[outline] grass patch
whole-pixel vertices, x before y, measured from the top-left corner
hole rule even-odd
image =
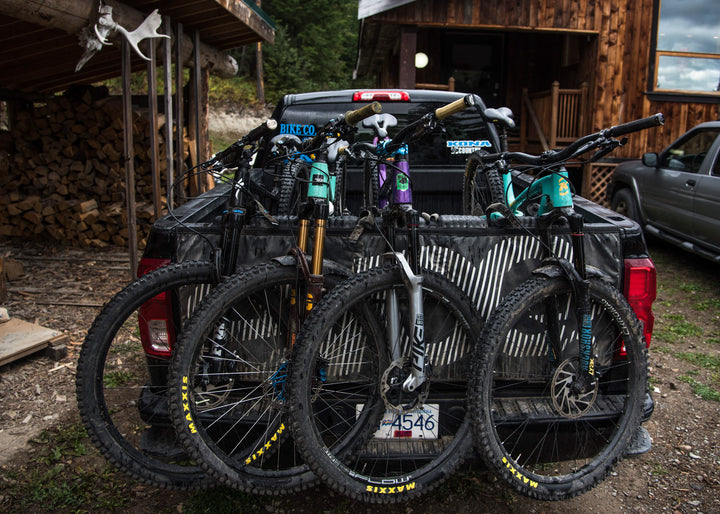
[[[703,400],[720,402],[720,391],[699,382],[687,374],[677,378],[681,381],[689,384],[693,393],[703,399]]]
[[[31,512],[44,511],[81,512],[106,512],[122,510],[132,496],[131,492],[111,479],[111,472],[108,468],[99,472],[96,468],[88,469],[78,464],[87,453],[88,438],[81,422],[45,430],[30,442],[37,447],[36,457],[21,466],[6,473],[6,480],[0,481],[0,512]]]
[[[702,368],[714,371],[720,371],[720,357],[711,356],[703,353],[683,352],[673,354],[678,358],[684,361],[695,365]]]
[[[705,291],[708,289],[705,287],[697,284],[691,283],[681,283],[678,287],[678,289],[684,292],[689,293],[696,293]]]
[[[665,342],[672,343],[676,343],[681,341],[688,337],[703,335],[703,329],[695,324],[688,322],[683,314],[666,314],[661,317],[662,322],[662,326],[658,328],[654,336]]]
[[[720,310],[720,300],[715,298],[711,298],[709,299],[703,300],[694,304],[693,308],[698,311],[706,311],[711,309],[714,310]]]

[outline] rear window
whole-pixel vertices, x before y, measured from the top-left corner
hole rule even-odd
[[[439,122],[438,129],[409,144],[410,163],[413,167],[457,165],[464,166],[468,154],[480,148],[492,151],[492,138],[484,121],[476,109],[471,108]],[[290,133],[302,138],[314,136],[325,124],[328,120],[348,111],[360,108],[366,104],[359,102],[345,103],[290,105],[285,109],[279,122],[280,133]],[[444,105],[444,103],[392,102],[382,102],[383,113],[390,113],[398,119],[398,125],[388,130],[391,138],[405,126],[428,112]],[[358,124],[357,140],[372,142],[374,137],[372,129],[363,127]]]

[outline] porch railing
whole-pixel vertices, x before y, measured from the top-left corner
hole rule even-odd
[[[522,98],[522,120],[520,138],[520,151],[528,151],[539,144],[543,150],[547,150],[566,145],[584,134],[587,117],[587,107],[588,83],[583,83],[579,89],[561,89],[559,84],[556,80],[549,90],[533,93],[529,93],[527,89],[523,89]]]

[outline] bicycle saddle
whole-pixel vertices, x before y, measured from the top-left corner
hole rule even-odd
[[[363,127],[369,128],[373,128],[378,138],[382,139],[388,137],[387,129],[397,125],[397,120],[393,115],[386,113],[381,114],[376,114],[365,119],[362,122]]]

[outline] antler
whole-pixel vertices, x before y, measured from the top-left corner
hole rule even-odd
[[[170,36],[158,33],[157,30],[160,26],[163,19],[156,8],[142,23],[141,25],[131,32],[116,24],[116,28],[120,33],[124,35],[132,47],[139,56],[148,61],[152,60],[147,57],[139,50],[138,45],[143,39],[152,38],[169,38]]]
[[[163,20],[156,8],[134,31],[129,31],[116,23],[112,17],[112,7],[100,4],[99,11],[98,21],[93,25],[93,32],[86,29],[80,34],[81,43],[86,49],[76,67],[75,72],[79,71],[88,60],[105,45],[110,45],[107,38],[115,31],[120,32],[128,41],[137,54],[146,61],[152,60],[147,57],[139,50],[138,45],[142,40],[150,38],[171,37],[157,32]]]

